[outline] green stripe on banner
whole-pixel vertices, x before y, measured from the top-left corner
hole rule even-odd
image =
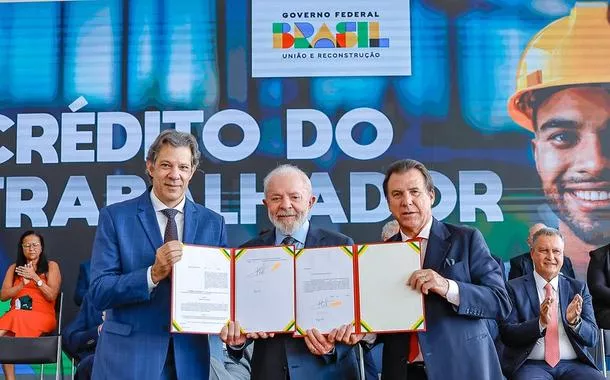
[[[361,319],[360,323],[363,328],[368,332],[372,332],[373,331],[372,327],[367,324],[367,323],[362,320]]]
[[[237,251],[236,250],[235,257],[236,262],[240,256],[248,250],[244,248],[245,249],[241,249]]]
[[[417,244],[413,242],[409,242],[406,244],[409,244],[413,250],[414,250],[419,254],[421,253],[420,246]]]
[[[176,320],[172,320],[172,324],[175,329],[180,332],[181,330],[182,332],[182,329],[179,324],[178,324]]]

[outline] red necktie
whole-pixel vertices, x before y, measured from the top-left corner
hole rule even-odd
[[[545,297],[554,299],[551,305],[551,317],[547,324],[545,338],[544,337],[545,349],[545,360],[551,367],[555,367],[560,360],[559,345],[558,316],[558,303],[554,294],[553,289],[550,283],[547,283],[544,288],[545,290]]]

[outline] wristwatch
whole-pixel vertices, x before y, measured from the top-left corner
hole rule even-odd
[[[37,286],[40,287],[43,285],[43,282],[40,278],[36,283]]]

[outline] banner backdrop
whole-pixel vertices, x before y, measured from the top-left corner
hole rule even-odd
[[[172,128],[192,132],[199,141],[204,161],[190,184],[190,197],[225,216],[230,245],[238,245],[270,226],[262,202],[262,181],[266,173],[281,163],[294,163],[310,174],[318,201],[311,214],[314,222],[350,235],[359,243],[379,241],[382,225],[390,218],[381,187],[384,171],[393,160],[407,158],[419,159],[432,171],[438,194],[433,213],[439,220],[476,226],[482,231],[492,252],[506,260],[527,250],[527,228],[536,221],[560,227],[568,238],[567,251],[581,277],[586,269],[589,249],[607,243],[610,181],[607,121],[601,132],[605,138],[585,148],[578,123],[549,127],[555,133],[547,138],[555,156],[533,149],[534,132],[516,124],[508,113],[508,99],[514,94],[521,55],[532,37],[555,20],[568,16],[575,7],[574,1],[431,0],[391,1],[316,1],[307,11],[298,1],[113,0],[89,2],[0,3],[0,227],[0,277],[14,260],[19,236],[30,228],[43,232],[47,255],[60,263],[66,295],[71,299],[80,263],[89,258],[100,207],[136,196],[147,189],[144,160],[147,148],[161,129]],[[589,2],[575,6],[597,7],[596,15],[577,20],[602,26],[588,35],[589,51],[609,45],[607,2]],[[568,176],[560,171],[578,158],[589,176]],[[577,71],[609,66],[605,60],[577,64]],[[265,3],[267,17],[252,18]],[[533,86],[546,78],[541,74],[526,82]],[[300,64],[300,58],[281,58],[315,53]],[[541,60],[551,57],[539,48]],[[68,316],[73,314],[76,306],[69,305]]]

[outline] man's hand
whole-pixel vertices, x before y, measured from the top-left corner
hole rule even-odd
[[[178,241],[174,240],[166,243],[157,249],[154,263],[151,269],[151,273],[152,281],[156,284],[170,275],[173,265],[181,259],[182,255],[182,244]]]
[[[540,315],[539,322],[544,330],[547,326],[551,318],[551,310],[553,310],[553,298],[546,298],[542,303],[540,306]]]
[[[407,283],[411,288],[427,296],[431,292],[435,293],[443,297],[445,297],[449,289],[449,281],[433,270],[429,269],[420,269],[412,273]]]
[[[353,334],[354,326],[351,324],[347,324],[332,330],[328,335],[327,340],[332,343],[341,342],[349,345],[353,345],[359,342],[364,337],[365,333],[359,334]]]
[[[220,333],[220,339],[225,343],[230,346],[239,346],[243,345],[246,341],[246,335],[241,332],[241,329],[238,321],[229,321],[227,325],[223,326]]]
[[[570,325],[576,325],[580,321],[580,317],[582,310],[583,299],[580,294],[576,294],[568,306],[566,312],[566,319]]]
[[[312,354],[320,356],[331,352],[334,347],[334,343],[331,342],[315,328],[306,331],[306,335],[304,338],[305,343]]]

